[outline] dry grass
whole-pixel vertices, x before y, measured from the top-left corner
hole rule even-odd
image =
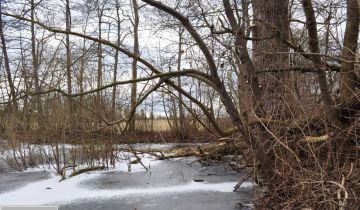
[[[168,119],[153,119],[155,120],[147,119],[137,119],[135,125],[137,131],[148,132],[170,132],[175,130],[175,120],[171,119],[167,120]],[[192,120],[186,120],[185,125],[187,127],[197,128],[199,130],[203,130],[204,128],[199,122],[195,122]],[[120,124],[120,128],[124,128],[126,124],[125,122],[124,122]]]

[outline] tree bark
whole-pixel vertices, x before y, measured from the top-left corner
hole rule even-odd
[[[119,0],[115,0],[115,4],[117,19],[117,45],[120,45],[121,40],[120,39],[120,25],[121,23],[119,10],[120,8]],[[118,69],[119,51],[118,49],[115,49],[114,67],[113,78],[113,82],[116,82],[117,78]],[[117,90],[116,86],[113,87],[112,96],[112,111],[114,119],[116,119],[116,97],[117,95],[116,90]]]
[[[98,45],[98,49],[97,53],[98,59],[97,78],[97,88],[99,88],[102,86],[103,68],[103,52],[102,45],[100,42]],[[103,10],[104,9],[100,8],[100,5],[96,5],[98,6],[97,10],[98,14],[98,38],[101,39],[102,39],[102,22]],[[97,93],[96,104],[96,108],[98,113],[102,113],[102,91],[98,91]]]
[[[316,19],[314,11],[311,0],[302,0],[303,9],[305,14],[309,41],[309,48],[311,53],[314,53],[311,55],[312,59],[311,60],[314,66],[318,69],[317,74],[318,83],[320,87],[321,94],[324,106],[327,116],[332,122],[336,123],[338,122],[338,118],[332,109],[334,104],[333,100],[330,94],[326,74],[326,70],[327,66],[322,60],[320,54],[319,42],[318,40]]]
[[[243,77],[244,81],[248,80],[251,90],[253,98],[253,101],[255,105],[255,113],[260,116],[264,113],[263,109],[262,100],[262,92],[259,86],[259,82],[258,77],[256,74],[256,68],[247,50],[247,41],[242,37],[245,37],[245,31],[244,26],[245,25],[241,26],[236,19],[230,4],[229,0],[223,0],[223,3],[225,10],[226,15],[231,27],[231,31],[235,39],[236,59],[240,59],[242,66],[243,64],[246,68],[247,79]],[[238,71],[242,70],[238,64]],[[240,71],[238,75],[241,75]]]
[[[2,49],[4,60],[4,65],[6,73],[7,80],[9,84],[10,91],[10,95],[12,99],[15,99],[16,97],[16,93],[11,72],[7,50],[6,42],[4,32],[4,24],[2,18],[1,11],[2,13],[2,5],[0,0],[0,34]],[[14,101],[13,104],[13,111],[15,111],[16,112],[18,110],[18,106],[17,101]]]
[[[138,34],[139,20],[139,16],[138,12],[139,8],[138,5],[137,0],[132,0],[132,4],[134,16],[133,25],[134,34],[133,47],[134,53],[137,57],[139,54],[139,45]],[[131,109],[132,109],[136,106],[137,102],[137,83],[133,83],[131,87]],[[137,77],[137,59],[133,59],[132,66],[132,79],[136,79]],[[136,121],[135,117],[133,117],[129,125],[129,131],[133,132],[134,130],[135,132]]]
[[[70,42],[69,33],[65,34],[66,44],[66,65],[67,85],[67,90],[68,94],[72,94],[72,86],[71,67],[72,60],[71,57]],[[71,22],[70,5],[69,0],[66,0],[66,10],[65,14],[66,24],[66,31],[69,32],[71,29]],[[70,98],[68,98],[68,104],[69,118],[70,116],[69,122],[71,122],[70,125],[71,127],[73,120],[73,106],[72,99]]]
[[[82,54],[82,56],[80,61],[80,65],[79,80],[79,88],[80,92],[84,92],[84,79],[85,63],[86,46],[86,39],[83,39]],[[80,104],[83,104],[84,98],[83,96],[80,96],[80,100],[79,98]]]
[[[35,89],[36,93],[41,91],[39,81],[38,69],[39,69],[38,61],[38,57],[36,49],[36,43],[35,26],[34,22],[31,22],[31,43],[32,63],[33,69],[32,76],[34,81]],[[41,101],[41,97],[40,95],[36,95],[35,97],[35,101],[38,119],[38,123],[41,128],[43,124],[43,110]],[[30,0],[31,12],[31,21],[35,21],[35,6],[34,0]]]
[[[255,26],[253,31],[254,35],[253,48],[253,62],[257,69],[262,69],[285,68],[289,67],[289,55],[285,53],[289,51],[289,47],[281,41],[280,36],[278,36],[279,32],[282,34],[283,38],[288,39],[290,28],[289,23],[288,0],[253,0],[253,7],[255,22]],[[286,92],[286,87],[287,81],[290,75],[286,72],[279,72],[262,75],[261,79],[263,88],[266,89],[268,93],[264,99],[265,110],[275,117],[281,117],[288,112],[284,98],[288,98]],[[282,52],[281,54],[277,54],[277,52]]]
[[[81,51],[82,53],[80,63],[79,81],[79,88],[80,92],[84,92],[84,77],[86,61],[86,56],[87,52],[86,47],[86,38],[83,37],[82,47]],[[84,31],[83,32],[84,36],[86,34],[86,30],[87,28],[89,15],[87,14],[86,14]],[[83,104],[84,99],[83,95],[81,96],[80,97],[80,104]],[[79,111],[81,111],[80,109]]]
[[[182,95],[179,91],[178,93],[179,107],[179,131],[178,129],[180,140],[184,140],[185,136],[185,115],[183,105],[183,100]],[[181,71],[181,62],[183,50],[182,47],[182,39],[183,29],[181,28],[179,32],[179,38],[178,51],[177,70],[177,71]],[[178,86],[181,87],[182,85],[181,78],[179,75],[178,80]]]
[[[343,48],[342,53],[342,58],[350,62],[342,62],[340,69],[340,77],[341,75],[340,82],[341,86],[340,87],[340,92],[341,102],[345,102],[352,98],[355,91],[356,83],[356,75],[354,69],[355,56],[356,54],[358,42],[359,28],[360,8],[358,0],[347,0],[347,19],[344,40]]]

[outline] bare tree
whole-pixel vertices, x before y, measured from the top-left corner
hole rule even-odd
[[[309,48],[311,53],[314,53],[311,55],[313,64],[317,69],[317,77],[325,109],[329,118],[334,122],[336,122],[337,118],[336,114],[332,111],[332,107],[334,104],[333,100],[331,97],[327,80],[326,75],[326,70],[327,66],[322,60],[321,56],[318,54],[320,53],[319,42],[317,31],[317,25],[314,11],[311,0],[302,0],[302,3],[306,19],[307,28],[309,40]]]
[[[304,192],[319,193],[321,202],[330,197],[329,206],[338,204],[332,199],[341,196],[348,186],[357,186],[350,176],[355,176],[358,147],[357,129],[358,117],[353,117],[345,123],[338,120],[341,116],[335,103],[335,88],[340,87],[343,103],[357,94],[357,65],[356,57],[359,21],[359,1],[347,0],[347,23],[345,37],[334,28],[342,24],[343,18],[337,11],[345,8],[340,0],[331,2],[304,0],[299,2],[282,0],[250,1],[170,1],[165,4],[155,0],[143,0],[146,4],[139,6],[138,0],[131,0],[129,4],[123,4],[118,0],[113,1],[115,8],[107,7],[108,1],[89,1],[92,8],[85,14],[96,13],[95,23],[89,23],[97,32],[88,36],[89,30],[79,31],[76,22],[66,24],[66,28],[54,27],[45,19],[5,13],[1,14],[43,29],[51,36],[43,36],[38,43],[58,38],[60,34],[67,38],[67,48],[71,44],[73,48],[67,51],[67,67],[80,65],[79,88],[63,80],[76,75],[77,71],[65,76],[64,71],[57,68],[64,60],[57,55],[57,48],[52,46],[39,52],[53,52],[53,57],[38,53],[41,66],[40,90],[31,90],[31,80],[35,81],[35,77],[26,78],[27,61],[34,66],[30,54],[26,55],[34,45],[20,46],[23,74],[16,94],[0,104],[7,104],[24,99],[25,108],[19,105],[20,110],[31,110],[26,99],[42,95],[46,118],[53,121],[67,117],[57,111],[67,107],[63,99],[80,97],[81,107],[84,111],[78,116],[88,122],[91,131],[123,134],[127,131],[135,131],[141,128],[135,122],[136,117],[146,118],[146,108],[142,109],[141,114],[136,113],[139,106],[146,106],[145,102],[148,97],[154,97],[151,106],[153,116],[156,108],[162,108],[155,104],[156,98],[161,102],[171,130],[185,137],[185,111],[193,116],[194,122],[189,128],[194,129],[204,128],[211,135],[224,138],[212,145],[218,155],[230,151],[240,153],[247,166],[251,166],[256,178],[260,174],[271,193],[280,201],[281,208],[292,208],[295,202],[292,196]],[[281,119],[276,119],[266,99],[279,96],[271,99],[271,107],[288,106],[289,100],[283,98],[285,90],[293,91],[298,101],[292,105],[301,113],[289,109],[289,115],[281,115]],[[152,54],[154,49],[142,43],[143,27],[157,35],[167,34],[157,42],[170,43],[167,47],[156,48],[158,54]],[[116,108],[122,101],[121,95],[125,95],[130,101],[130,110],[118,117]],[[131,69],[131,78],[125,81],[119,72],[120,60]],[[196,155],[210,157],[212,152],[202,153],[200,149],[191,150]],[[358,113],[359,101],[352,101],[352,112]],[[133,38],[121,40],[127,29],[132,32]],[[288,72],[296,73],[297,78],[288,81]],[[144,16],[144,23],[155,22],[152,26],[139,24]],[[356,197],[355,193],[349,193],[346,202]],[[142,90],[137,90],[141,82],[147,82]],[[102,116],[110,109],[113,117]],[[264,88],[263,84],[273,86],[274,90]],[[126,18],[127,11],[132,11],[132,17]],[[103,126],[92,127],[99,120]],[[88,102],[95,98],[95,106]],[[309,203],[314,202],[313,198],[307,198]],[[68,90],[61,90],[65,83]],[[307,207],[308,203],[295,206]],[[289,18],[295,24],[289,25]],[[323,195],[323,188],[329,195]],[[45,44],[37,44],[39,49]],[[104,28],[108,23],[109,31]],[[331,6],[332,11],[325,11]],[[32,114],[38,115],[37,109]],[[354,173],[345,177],[341,175]],[[107,18],[113,20],[106,23]],[[55,130],[63,128],[56,126]],[[92,76],[93,71],[98,75]],[[108,52],[116,54],[110,56]]]
[[[2,19],[2,15],[0,14],[0,34],[2,49],[4,61],[4,63],[7,79],[9,85],[11,98],[14,99],[16,98],[16,94],[15,87],[13,81],[12,75],[10,67],[8,54],[7,50],[5,37],[4,32],[4,23]],[[17,111],[18,109],[17,101],[14,101],[13,103],[13,107],[14,111]],[[2,5],[0,1],[0,12],[1,14],[2,9]]]
[[[68,94],[72,94],[72,78],[71,73],[72,59],[70,45],[70,41],[69,34],[65,34],[66,44],[65,42],[66,48],[66,65],[67,85],[67,90]],[[71,20],[70,5],[69,0],[66,0],[66,6],[65,4],[66,9],[65,14],[66,27],[66,31],[69,32],[71,29]],[[69,98],[68,100],[68,104],[69,116],[71,122],[73,119],[73,106],[72,99]]]
[[[183,140],[185,136],[185,116],[183,104],[183,102],[184,104],[182,95],[179,91],[178,93],[179,107],[179,129],[178,131],[180,139]],[[177,66],[177,71],[181,71],[181,65],[182,55],[184,52],[182,48],[182,34],[184,33],[184,29],[180,28],[179,31],[179,42],[178,47]],[[181,87],[182,85],[181,77],[178,77],[178,86]]]
[[[116,24],[117,30],[117,45],[120,45],[121,43],[121,27],[120,8],[120,4],[119,0],[115,0],[116,17],[116,21],[117,25]],[[119,54],[119,50],[115,48],[114,65],[113,77],[113,81],[114,83],[117,79],[118,72]],[[116,93],[117,87],[115,86],[113,87],[112,96],[112,113],[114,118],[116,119],[116,105],[117,91]]]
[[[134,32],[133,39],[133,51],[136,56],[139,56],[139,37],[138,33],[139,23],[139,8],[137,0],[132,0],[132,4],[133,18],[135,18],[131,21],[133,26],[133,34]],[[138,84],[134,83],[131,86],[131,109],[132,109],[136,106],[137,102],[137,85]],[[136,79],[137,77],[137,59],[133,59],[132,64],[132,79]],[[135,123],[135,119],[133,116],[129,125],[129,130],[131,131],[135,131],[136,121]]]
[[[98,60],[97,65],[97,88],[99,88],[102,86],[103,74],[103,51],[102,44],[100,43],[98,43],[97,56]],[[102,25],[103,21],[102,19],[106,2],[101,2],[101,0],[97,0],[96,3],[96,7],[98,22],[98,38],[101,39],[102,39]],[[96,105],[97,111],[100,113],[102,113],[103,104],[102,101],[103,101],[102,96],[102,91],[98,91],[96,94],[97,94]]]
[[[36,49],[36,44],[35,23],[31,21],[31,45],[32,63],[33,73],[32,71],[32,76],[34,83],[36,92],[40,92],[41,90],[39,82],[39,77],[38,73],[39,67],[37,50]],[[36,108],[38,112],[38,122],[41,127],[43,120],[43,110],[41,100],[41,95],[36,95],[35,98]],[[35,9],[36,5],[34,1],[35,0],[30,0],[30,4],[31,10],[30,8],[31,14],[31,20],[35,22]]]

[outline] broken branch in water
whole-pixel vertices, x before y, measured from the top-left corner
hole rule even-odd
[[[239,180],[239,181],[235,186],[233,191],[236,192],[241,186],[245,181],[253,175],[253,170],[251,170],[246,176]]]

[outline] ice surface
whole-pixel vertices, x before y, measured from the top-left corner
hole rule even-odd
[[[145,169],[140,163],[131,165],[131,172],[128,172],[128,163],[136,158],[129,153],[124,152],[122,161],[117,161],[114,168],[104,171],[97,171],[84,173],[62,181],[60,181],[61,177],[55,174],[55,169],[46,165],[41,165],[35,168],[26,169],[27,172],[35,172],[44,171],[52,173],[50,178],[40,181],[28,183],[23,186],[12,191],[5,191],[0,194],[0,205],[45,205],[54,204],[59,205],[69,203],[78,200],[85,199],[98,200],[112,198],[125,198],[133,196],[151,196],[174,195],[197,192],[218,192],[231,193],[236,182],[228,180],[221,182],[212,183],[207,181],[198,183],[193,181],[181,183],[180,185],[160,186],[131,186],[125,185],[119,188],[104,188],[100,189],[88,186],[89,180],[93,180],[100,179],[110,171],[128,173],[129,175],[140,172],[144,173]],[[142,163],[147,167],[157,165],[162,166],[164,161],[156,160],[152,157],[148,155],[138,155],[141,159]],[[242,188],[252,187],[254,185],[250,182],[244,182]],[[67,175],[72,171],[69,168]],[[77,168],[87,167],[84,165]],[[21,172],[10,172],[13,173],[23,173]],[[197,170],[195,166],[194,170]]]
[[[101,199],[113,197],[121,197],[135,195],[141,196],[142,195],[168,194],[173,193],[184,193],[198,191],[230,192],[232,192],[235,182],[213,183],[202,183],[190,182],[189,184],[165,187],[153,187],[132,188],[117,190],[95,189],[87,189],[86,186],[80,185],[80,183],[89,179],[97,178],[102,172],[93,172],[91,173],[87,173],[76,176],[70,179],[59,182],[59,176],[54,175],[49,179],[29,184],[23,187],[11,192],[0,194],[0,205],[41,205],[55,203],[64,203],[79,199]],[[241,187],[251,187],[253,183],[245,182]]]

